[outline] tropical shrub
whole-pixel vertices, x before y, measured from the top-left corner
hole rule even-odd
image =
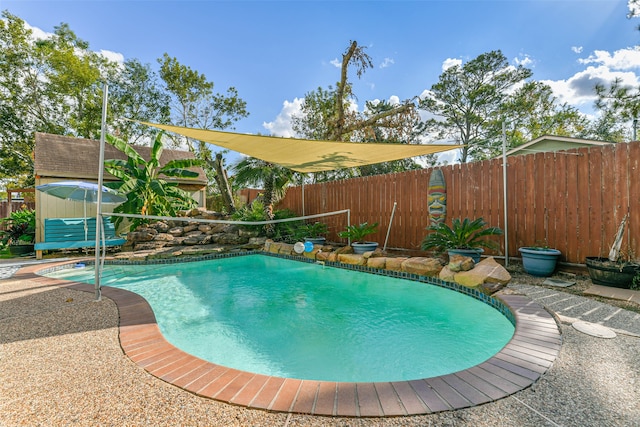
[[[191,209],[197,206],[196,202],[187,191],[180,189],[177,182],[170,182],[164,177],[187,178],[198,178],[198,173],[187,168],[203,165],[202,160],[188,159],[171,160],[161,167],[160,160],[163,149],[162,138],[163,132],[158,132],[150,150],[150,157],[147,161],[130,145],[124,141],[111,135],[106,136],[107,142],[122,152],[127,156],[127,160],[114,159],[105,161],[105,170],[118,178],[119,182],[104,184],[109,187],[116,189],[121,194],[127,197],[126,201],[115,208],[114,212],[119,213],[178,217],[178,211]],[[131,231],[147,221],[139,218],[131,218]],[[117,227],[122,221],[123,217],[115,217],[114,223]]]
[[[0,219],[0,222],[4,224],[6,229],[2,231],[0,229],[0,241],[3,245],[12,244],[26,244],[33,243],[35,236],[35,228],[36,222],[34,209],[24,209],[12,212],[9,217]]]
[[[264,224],[250,225],[241,225],[241,227],[251,231],[258,232],[258,236],[265,236],[270,232],[273,239],[277,241],[283,241],[290,242],[292,239],[292,230],[299,226],[300,222],[294,221],[288,222],[277,223],[271,224],[273,229],[268,231]],[[265,211],[263,202],[256,200],[251,203],[235,211],[232,215],[232,219],[239,221],[253,222],[268,221],[267,214]],[[273,212],[273,219],[283,219],[295,217],[295,213],[287,209],[282,210],[277,210]]]
[[[368,224],[368,222],[366,222],[356,225],[352,225],[346,226],[345,230],[338,233],[339,237],[344,238],[349,238],[352,242],[359,243],[365,243],[365,237],[369,235],[377,232],[378,226],[378,222],[372,224]]]
[[[500,235],[504,233],[499,227],[487,227],[488,224],[481,217],[471,221],[467,217],[463,220],[457,219],[453,219],[451,227],[445,223],[441,223],[427,227],[427,229],[430,233],[424,238],[421,244],[422,250],[429,250],[433,249],[439,252],[443,252],[452,249],[476,249],[480,248],[495,249],[499,249],[499,244],[486,238],[493,235]]]

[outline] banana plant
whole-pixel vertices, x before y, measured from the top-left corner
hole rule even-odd
[[[172,160],[161,166],[160,160],[163,149],[162,138],[163,132],[158,132],[151,147],[149,160],[145,160],[130,144],[112,135],[106,135],[106,141],[127,156],[127,160],[113,159],[105,160],[105,170],[120,180],[105,185],[116,190],[128,198],[125,202],[119,205],[113,211],[117,213],[166,216],[176,216],[180,210],[195,208],[197,203],[188,192],[179,188],[177,182],[170,182],[166,178],[197,178],[200,174],[187,168],[202,166],[202,161],[195,159],[182,159]],[[147,221],[139,218],[132,218],[130,231]],[[123,217],[115,217],[114,222],[117,228],[122,221]]]

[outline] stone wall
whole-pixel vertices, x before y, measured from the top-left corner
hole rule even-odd
[[[445,281],[454,282],[468,287],[475,288],[490,295],[505,287],[512,278],[507,270],[492,257],[486,258],[475,264],[471,258],[457,255],[450,258],[448,265],[439,258],[423,257],[394,257],[386,256],[380,249],[360,255],[353,253],[353,249],[349,246],[335,247],[328,245],[314,245],[313,250],[297,253],[292,244],[274,242],[267,239],[264,246],[264,250],[270,253],[304,257],[318,261],[324,261],[363,266],[375,269],[382,269],[416,274],[421,276],[438,278]]]
[[[159,221],[129,233],[122,252],[116,254],[114,258],[135,260],[204,255],[214,253],[254,250],[263,250],[271,253],[304,257],[319,261],[326,261],[415,274],[428,277],[432,277],[478,289],[487,294],[492,294],[503,288],[512,279],[508,271],[491,257],[485,258],[476,265],[471,258],[460,256],[452,256],[447,264],[441,258],[423,257],[402,257],[390,256],[379,249],[361,255],[355,254],[350,246],[316,245],[308,252],[296,253],[293,244],[274,242],[236,225],[198,222],[192,219],[222,219],[222,215],[199,208],[185,213],[185,219],[174,221]]]

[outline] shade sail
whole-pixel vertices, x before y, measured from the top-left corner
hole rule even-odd
[[[355,167],[441,152],[459,148],[462,145],[417,145],[382,143],[356,143],[298,139],[255,135],[191,128],[145,122],[141,123],[197,140],[202,141],[291,169],[303,173],[326,171],[344,168]]]

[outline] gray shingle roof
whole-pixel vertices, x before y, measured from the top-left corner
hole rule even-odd
[[[36,133],[35,142],[35,157],[34,162],[35,176],[45,178],[87,179],[97,180],[98,176],[100,141],[43,133]],[[183,151],[164,149],[160,158],[162,166],[171,160],[180,159],[194,158],[194,153]],[[179,179],[178,182],[192,184],[206,185],[207,181],[205,173],[201,167],[190,168],[199,173],[199,177],[195,179]],[[124,153],[105,143],[105,160],[112,159],[126,159]],[[147,161],[150,156],[150,147],[142,146],[135,146],[136,151]],[[105,171],[104,178],[107,181],[116,179]]]

